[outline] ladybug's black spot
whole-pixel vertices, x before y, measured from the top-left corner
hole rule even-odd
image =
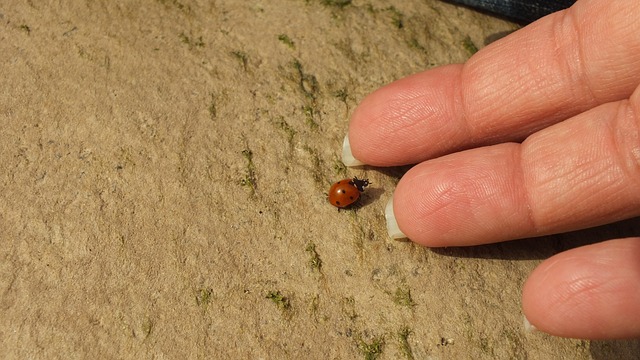
[[[340,203],[341,202],[337,201],[336,200],[335,205],[340,205]]]
[[[350,196],[350,200],[354,200],[354,197],[352,196]]]

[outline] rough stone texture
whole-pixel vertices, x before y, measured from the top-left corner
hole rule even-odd
[[[403,169],[345,169],[338,158],[349,115],[360,99],[383,84],[429,67],[466,60],[476,48],[517,28],[512,24],[438,1],[319,0],[237,1],[146,0],[45,2],[8,0],[0,4],[0,163],[0,348],[2,358],[101,359],[141,358],[194,359],[212,358],[319,359],[379,358],[384,359],[625,359],[639,353],[638,341],[590,342],[523,333],[519,291],[527,275],[542,259],[576,244],[638,233],[638,219],[583,232],[474,248],[431,250],[387,239],[382,209]],[[359,211],[338,211],[326,202],[325,193],[333,180],[352,175],[366,176],[374,183]]]

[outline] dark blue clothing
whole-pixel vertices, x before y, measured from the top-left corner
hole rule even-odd
[[[551,13],[568,8],[575,3],[575,0],[445,0],[449,2],[467,6],[476,9],[496,14],[521,23],[529,23],[534,21]]]

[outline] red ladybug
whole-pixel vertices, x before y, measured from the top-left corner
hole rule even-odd
[[[343,179],[333,184],[329,191],[328,200],[331,204],[339,208],[345,208],[355,203],[360,197],[360,193],[364,191],[364,188],[369,185],[368,179],[359,179],[356,176],[352,179]]]

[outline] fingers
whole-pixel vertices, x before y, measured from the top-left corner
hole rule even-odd
[[[480,244],[567,231],[594,226],[640,215],[640,89],[629,100],[605,104],[534,134],[521,144],[508,143],[470,150],[445,156],[419,164],[408,171],[398,184],[393,197],[393,217],[400,231],[412,240],[427,246],[459,246]]]
[[[539,330],[553,335],[576,338],[594,339],[635,338],[640,337],[640,237],[606,242],[574,249],[556,255],[542,263],[532,274],[525,284],[523,292],[523,308],[526,318]]]
[[[450,65],[405,78],[380,89],[363,100],[352,116],[348,135],[352,152],[356,159],[370,165],[385,166],[415,163],[458,150],[507,141],[519,141],[538,130],[600,104],[628,98],[640,81],[640,23],[636,20],[640,11],[640,2],[625,1],[621,2],[581,0],[568,10],[553,14],[481,50],[464,65]]]

